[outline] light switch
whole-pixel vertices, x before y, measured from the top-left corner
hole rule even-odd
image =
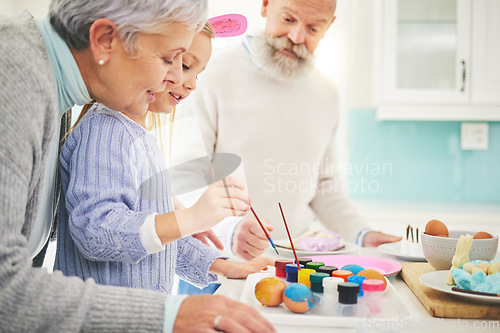
[[[488,150],[488,122],[461,122],[461,150]]]

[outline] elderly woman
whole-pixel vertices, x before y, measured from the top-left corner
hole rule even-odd
[[[0,325],[2,331],[19,332],[33,331],[50,332],[100,331],[105,332],[139,332],[221,330],[239,332],[250,331],[261,332],[272,331],[271,326],[254,309],[220,296],[196,296],[181,298],[151,291],[97,285],[91,279],[85,282],[78,278],[68,278],[57,272],[50,274],[39,268],[32,268],[27,243],[39,209],[45,170],[54,141],[59,115],[74,104],[85,104],[93,98],[114,109],[125,110],[132,114],[143,114],[155,97],[155,93],[164,90],[167,84],[178,84],[182,77],[181,55],[189,46],[197,27],[206,20],[206,0],[53,0],[50,9],[50,20],[36,21],[26,13],[13,17],[0,17],[0,116],[2,120],[0,124]]]

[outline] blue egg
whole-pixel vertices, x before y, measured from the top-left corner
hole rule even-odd
[[[314,306],[314,302],[313,295],[310,289],[306,286],[300,283],[293,283],[285,288],[284,293],[283,291],[285,305],[293,312],[301,313],[305,312],[310,309]],[[294,306],[290,306],[291,303],[297,304],[298,307]],[[308,305],[306,307],[302,306],[306,304]]]
[[[356,275],[361,271],[365,269],[365,268],[359,265],[353,264],[348,264],[341,268],[343,270],[347,270],[352,272],[354,274],[352,275]]]

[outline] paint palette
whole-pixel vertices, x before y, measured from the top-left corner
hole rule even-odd
[[[270,272],[252,274],[247,277],[241,295],[240,301],[249,305],[256,309],[273,324],[278,325],[303,325],[305,319],[310,327],[335,327],[356,328],[366,322],[367,317],[362,316],[344,317],[340,317],[333,313],[326,313],[318,307],[314,307],[309,311],[302,314],[294,313],[287,309],[284,304],[274,307],[270,307],[262,306],[260,302],[256,299],[254,292],[255,286],[262,278],[274,276],[274,270],[270,269]],[[395,321],[411,318],[411,313],[408,307],[403,301],[401,297],[389,281],[384,295],[383,312],[372,317],[374,320]]]

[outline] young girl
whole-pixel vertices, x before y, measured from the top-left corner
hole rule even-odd
[[[166,165],[156,138],[145,129],[146,116],[138,116],[112,110],[101,104],[95,104],[81,119],[69,136],[61,154],[62,193],[66,203],[61,205],[59,216],[57,254],[54,269],[62,270],[65,275],[75,275],[85,279],[90,277],[103,284],[145,288],[167,292],[171,291],[174,271],[182,278],[202,287],[215,280],[216,276],[207,272],[220,273],[228,277],[239,278],[260,270],[273,262],[267,258],[258,258],[248,263],[234,263],[224,260],[219,253],[191,237],[180,238],[209,228],[225,217],[233,214],[244,215],[249,209],[249,200],[240,181],[230,177],[226,178],[227,187],[220,181],[212,185],[193,207],[174,212]],[[172,92],[178,87],[178,82],[168,82],[165,92],[155,94],[156,103],[149,108],[154,112],[170,112],[166,105],[187,96],[194,87],[189,74],[198,73],[205,67],[211,53],[211,37],[204,31],[194,37],[191,47],[182,58],[186,75],[182,85],[188,91],[182,94]],[[231,205],[226,194],[230,193]]]

